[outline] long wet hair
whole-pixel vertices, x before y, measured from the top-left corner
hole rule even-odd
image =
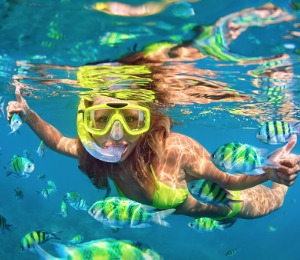
[[[163,154],[164,141],[170,134],[172,123],[171,118],[167,115],[160,112],[159,109],[155,103],[147,104],[150,111],[150,127],[149,131],[143,134],[139,140],[137,145],[134,150],[122,164],[124,170],[126,164],[126,171],[129,172],[142,188],[145,189],[150,186],[154,187],[155,184],[153,176],[150,170],[150,164],[155,160],[159,160]],[[78,139],[78,153],[79,169],[86,174],[95,186],[99,189],[109,189],[108,181],[109,169],[111,169],[111,163],[101,161],[95,158],[88,153],[83,146],[79,138]],[[140,102],[139,105],[144,106]]]

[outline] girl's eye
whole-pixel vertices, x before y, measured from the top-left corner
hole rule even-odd
[[[134,117],[126,117],[126,122],[128,122],[129,123],[134,121],[135,120]]]
[[[107,123],[109,119],[108,117],[101,117],[99,118],[98,118],[97,122],[102,123]]]

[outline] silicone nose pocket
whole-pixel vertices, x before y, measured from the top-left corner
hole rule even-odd
[[[110,135],[112,139],[117,140],[119,140],[123,138],[123,128],[121,122],[118,120],[116,120],[113,125],[111,131]]]

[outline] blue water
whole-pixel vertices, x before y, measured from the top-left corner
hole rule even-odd
[[[84,87],[78,84],[76,74],[78,67],[101,60],[113,60],[133,49],[140,51],[147,44],[164,40],[174,41],[174,36],[185,42],[195,35],[192,31],[182,31],[183,26],[188,24],[213,25],[220,18],[247,8],[262,5],[270,1],[204,0],[188,4],[172,5],[157,14],[141,17],[120,17],[99,12],[90,8],[96,1],[66,0],[43,1],[39,0],[0,0],[0,96],[5,105],[15,99],[13,81],[17,80],[27,85],[24,95],[29,105],[45,120],[58,128],[67,137],[76,137],[76,110],[78,102],[78,94]],[[235,224],[224,232],[198,233],[190,229],[187,224],[191,219],[184,216],[170,216],[167,220],[172,224],[170,228],[155,225],[148,229],[123,229],[116,233],[104,227],[84,212],[70,208],[68,218],[59,215],[61,200],[66,192],[77,191],[90,203],[103,198],[105,192],[97,190],[78,169],[76,160],[65,157],[47,149],[44,158],[38,157],[36,150],[40,141],[24,123],[18,133],[9,135],[10,128],[3,115],[0,119],[0,162],[2,169],[0,176],[0,212],[13,227],[0,236],[0,259],[39,259],[37,255],[29,252],[21,253],[18,249],[20,239],[27,233],[34,230],[61,231],[61,242],[65,243],[79,233],[84,236],[86,241],[108,237],[127,239],[146,243],[166,259],[226,259],[227,250],[237,249],[237,253],[229,258],[236,259],[299,259],[300,233],[299,222],[299,182],[290,188],[283,206],[277,211],[260,219],[250,220],[239,219]],[[164,111],[181,124],[175,126],[174,131],[190,136],[202,144],[211,153],[219,146],[230,141],[240,141],[271,150],[275,148],[259,142],[254,136],[261,123],[272,118],[296,121],[300,120],[299,58],[297,51],[300,47],[299,11],[292,7],[291,1],[280,0],[271,2],[295,17],[293,21],[250,27],[225,48],[234,57],[241,55],[247,57],[266,57],[288,55],[278,66],[268,67],[272,72],[279,72],[280,76],[269,77],[263,74],[257,77],[252,72],[263,69],[262,63],[245,65],[233,61],[219,60],[208,54],[204,59],[183,60],[184,66],[192,66],[192,70],[183,70],[181,74],[192,80],[194,74],[204,82],[214,83],[224,88],[215,89],[204,84],[200,87],[190,86],[184,97],[179,95],[168,102],[171,106]],[[13,155],[22,155],[24,150],[30,151],[36,169],[28,179],[20,179],[6,175],[4,168]],[[44,174],[57,185],[57,192],[46,200],[36,192],[46,187],[46,181],[38,180],[38,174]],[[128,38],[113,44],[104,41],[104,35],[112,32],[127,34]],[[245,101],[222,98],[209,98],[225,92],[234,93],[247,96]],[[24,200],[17,200],[14,191],[19,186],[24,194]],[[183,93],[171,84],[166,90],[173,94]],[[55,253],[51,244],[47,243],[42,246],[50,252]],[[292,152],[300,154],[300,147],[298,143]],[[147,1],[125,1],[137,5]],[[276,231],[270,232],[268,226],[276,227]],[[195,15],[190,14],[191,7]],[[274,85],[281,87],[275,90]]]

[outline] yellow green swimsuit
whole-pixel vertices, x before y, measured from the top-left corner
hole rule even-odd
[[[154,191],[153,200],[153,206],[159,209],[168,209],[177,207],[179,205],[184,202],[188,195],[188,189],[174,189],[163,183],[158,180],[154,172],[152,165],[150,165],[150,168],[156,183],[156,190]],[[124,195],[116,184],[114,182],[114,185],[116,189],[120,196],[125,197]]]

